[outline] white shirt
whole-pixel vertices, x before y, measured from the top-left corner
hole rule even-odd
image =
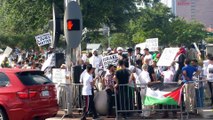
[[[152,65],[152,55],[150,53],[149,55],[145,55],[144,60],[145,62],[148,58],[149,60],[149,65]]]
[[[207,74],[207,68],[209,64],[209,60],[204,60],[203,63],[203,75],[206,76]]]
[[[136,68],[136,72],[132,74],[134,75],[137,87],[140,87],[141,82],[140,84],[140,78],[139,77],[142,71],[140,69]]]
[[[93,78],[92,75],[91,75],[87,72],[83,72],[81,78],[80,77],[80,82],[84,83],[83,84],[82,93],[82,95],[92,95],[92,87],[91,82],[93,82]]]
[[[89,60],[90,64],[95,68],[99,68],[100,65],[102,60],[101,56],[95,56],[93,55]]]
[[[209,64],[207,68],[207,79],[209,82],[213,82],[213,64]]]
[[[140,84],[145,84],[149,83],[151,80],[148,72],[143,70],[139,76]],[[142,85],[144,86],[146,85]]]
[[[169,69],[170,70],[164,71],[163,70],[162,74],[164,77],[164,83],[171,83],[173,80],[174,75],[173,71]]]

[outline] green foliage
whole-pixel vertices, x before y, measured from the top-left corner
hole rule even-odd
[[[47,24],[49,20],[49,16],[51,16],[51,1],[45,0],[1,0],[0,15],[0,40],[2,44],[2,46],[4,45],[8,45],[12,47],[17,46],[23,48],[33,48],[37,47],[34,36],[40,34],[44,32],[43,27]]]
[[[127,34],[123,33],[114,33],[111,38],[110,40],[110,44],[111,46],[109,47],[114,48],[119,46],[122,47],[132,47],[133,43],[132,42],[128,40],[128,38]]]
[[[197,42],[206,37],[206,33],[203,25],[199,23],[195,22],[187,22],[184,20],[174,16],[169,8],[159,2],[161,0],[143,0],[145,3],[145,7],[138,11],[133,3],[140,0],[81,0],[81,7],[83,15],[83,20],[84,27],[86,27],[90,30],[96,31],[104,25],[104,24],[109,26],[111,31],[111,37],[107,37],[103,36],[98,32],[93,32],[88,34],[91,38],[91,43],[101,43],[103,47],[107,47],[110,38],[110,47],[117,47],[119,46],[124,47],[130,47],[138,43],[144,42],[148,38],[159,38],[160,45],[166,45],[170,44],[175,45],[180,44],[188,44],[192,42]],[[0,0],[0,45],[3,46],[7,45],[12,46],[17,46],[25,48],[32,48],[36,46],[35,40],[34,36],[42,33],[47,32],[45,27],[48,23],[48,22],[52,17],[51,3],[54,1],[62,12],[63,14],[63,0]],[[85,41],[81,44],[85,45]]]
[[[126,29],[125,26],[125,25],[130,19],[136,10],[136,8],[133,2],[135,1],[133,0],[81,0],[82,14],[83,14],[84,26],[90,29],[96,29],[102,27],[103,24],[106,24],[112,28],[116,28],[117,31],[122,31]]]
[[[170,45],[185,44],[189,44],[193,42],[197,42],[205,38],[206,33],[204,29],[205,28],[202,24],[195,22],[187,22],[184,20],[177,17],[173,16],[170,9],[161,3],[157,2],[152,3],[152,7],[149,3],[151,2],[148,0],[147,6],[146,8],[141,9],[139,17],[135,18],[130,21],[128,26],[131,39],[135,44],[143,42],[148,38],[159,38],[159,41],[160,45],[165,45],[172,44]]]
[[[205,39],[207,43],[213,43],[213,37],[211,36],[212,37],[208,37]]]

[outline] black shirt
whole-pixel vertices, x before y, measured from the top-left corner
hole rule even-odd
[[[118,70],[115,75],[116,75],[116,77],[118,80],[118,84],[128,84],[129,79],[130,75],[130,71],[126,69],[120,69],[122,70]]]
[[[152,66],[148,65],[148,72],[152,83],[154,81],[154,77],[153,79],[152,74],[156,73],[154,72],[154,68]]]

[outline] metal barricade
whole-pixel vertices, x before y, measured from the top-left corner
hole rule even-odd
[[[61,120],[67,115],[71,115],[73,111],[79,111],[79,113],[82,109],[82,98],[81,96],[82,84],[78,84],[74,83],[70,84],[64,84],[60,83],[62,84],[56,84],[57,94],[58,102],[60,110],[65,112],[66,113],[62,116]]]
[[[58,101],[59,107],[59,109],[65,112],[66,113],[62,116],[61,120],[62,119],[67,115],[71,114],[72,112],[72,85],[70,84],[58,84],[57,86],[56,84],[57,94]]]
[[[143,102],[143,100],[145,97],[147,86],[148,88],[147,84],[139,85],[135,85],[139,87],[137,88],[136,89],[133,85],[127,84],[120,84],[116,90],[115,99],[115,105],[116,119],[119,119],[120,115],[124,117],[132,117],[131,113],[132,114],[138,118],[139,115],[149,114],[152,112],[163,112],[161,111],[168,112],[175,112],[175,113],[179,112],[180,118],[181,119],[183,119],[183,116],[182,105],[178,106],[179,105],[157,105],[145,106]],[[174,82],[176,83],[162,84],[157,89],[168,88],[166,89],[170,88],[167,86],[171,86],[170,87],[178,85],[178,83]],[[136,98],[138,97],[138,92],[140,92],[141,102],[142,107],[140,110],[139,104]],[[140,88],[140,91],[138,91],[138,88]],[[155,87],[153,88],[156,89]],[[137,115],[134,114],[136,113]]]

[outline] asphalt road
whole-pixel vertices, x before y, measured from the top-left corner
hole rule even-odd
[[[162,112],[160,112],[152,114],[150,119],[148,120],[179,120],[180,118],[181,117],[177,116],[178,118],[173,119],[172,117],[172,113],[169,118],[162,118],[163,114]],[[74,112],[72,116],[68,116],[63,119],[64,120],[80,120],[80,118],[81,114],[79,113]],[[62,117],[64,113],[65,112],[59,111],[57,116],[53,118],[49,118],[45,120],[61,120]],[[205,119],[198,115],[190,115],[189,118],[191,120],[212,120],[210,119]],[[137,114],[135,114],[133,115],[132,116],[127,118],[126,120],[137,120],[144,119]],[[115,118],[106,118],[105,116],[101,116],[100,115],[99,120],[115,120]],[[92,120],[92,117],[88,117],[87,120]],[[119,118],[119,120],[122,120],[122,118]]]

